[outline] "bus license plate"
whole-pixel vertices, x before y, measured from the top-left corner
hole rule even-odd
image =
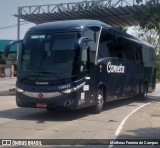
[[[44,103],[36,103],[36,107],[39,108],[46,108],[48,106]]]

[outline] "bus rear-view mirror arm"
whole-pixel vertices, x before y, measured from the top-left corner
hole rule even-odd
[[[84,74],[87,72],[89,72],[90,68],[90,46],[86,44],[89,42],[94,40],[93,39],[88,37],[81,37],[78,41],[77,46],[81,54],[80,55],[80,62],[81,60],[80,65],[80,72]]]
[[[10,50],[10,48],[14,45],[19,43],[22,44],[23,42],[23,40],[14,40],[16,41],[12,41],[8,43],[5,47],[3,52],[4,52],[5,57],[8,57]]]
[[[79,38],[78,43],[79,47],[82,43],[86,42],[94,41],[93,40],[93,39],[88,37],[82,37],[80,38]]]

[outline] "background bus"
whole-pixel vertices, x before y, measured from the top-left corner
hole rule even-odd
[[[5,55],[7,56],[11,46],[17,44],[19,45],[18,54],[18,62],[17,81],[16,85],[17,89],[16,98],[16,102],[19,107],[30,107],[45,108],[50,111],[54,108],[60,107],[72,109],[77,109],[85,107],[92,106],[95,113],[101,113],[104,103],[109,101],[136,96],[140,96],[140,98],[145,99],[147,98],[147,93],[155,90],[155,50],[153,46],[149,44],[139,40],[136,38],[99,21],[93,20],[73,20],[71,21],[64,21],[41,24],[33,27],[28,30],[23,40],[14,41],[7,45],[5,49]]]

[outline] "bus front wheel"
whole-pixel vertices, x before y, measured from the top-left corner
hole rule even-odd
[[[103,108],[104,102],[103,88],[99,88],[98,92],[97,90],[96,101],[95,99],[96,102],[96,106],[95,104],[93,111],[95,111],[93,112],[97,114],[101,113]]]
[[[57,108],[48,107],[45,109],[49,112],[55,111],[56,109]]]

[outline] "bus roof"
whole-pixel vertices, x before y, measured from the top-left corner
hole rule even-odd
[[[54,30],[58,31],[65,30],[77,30],[79,29],[80,30],[84,28],[84,27],[91,26],[97,26],[101,27],[103,24],[103,26],[107,24],[104,23],[96,20],[67,20],[65,21],[59,21],[53,22],[43,23],[35,26],[29,29],[29,30],[33,31],[31,30],[40,31]],[[108,24],[107,26],[109,26]]]
[[[29,32],[39,32],[44,31],[42,32],[55,31],[64,31],[83,30],[84,28],[93,26],[102,27],[108,31],[109,32],[118,36],[131,40],[135,42],[137,42],[141,44],[144,44],[153,48],[154,48],[154,46],[133,36],[127,33],[120,30],[109,25],[97,20],[86,20],[83,19],[79,20],[71,20],[61,21],[51,22],[39,24],[30,28],[28,31]]]

